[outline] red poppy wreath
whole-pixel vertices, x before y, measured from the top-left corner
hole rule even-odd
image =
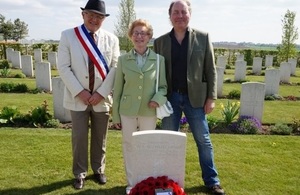
[[[168,189],[172,189],[173,195],[186,195],[186,194],[183,189],[179,186],[177,182],[173,181],[172,179],[168,179],[168,177],[166,176],[163,176],[155,178],[153,177],[148,177],[147,179],[143,180],[135,185],[131,190],[129,195],[154,195],[156,189],[164,189],[162,190]]]

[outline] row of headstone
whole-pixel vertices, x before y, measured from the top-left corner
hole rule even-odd
[[[57,60],[57,52],[48,52],[48,62],[43,62],[42,57],[42,49],[34,49],[35,69],[34,66],[33,59],[31,55],[23,55],[21,56],[19,51],[15,51],[11,48],[7,48],[6,51],[7,60],[12,63],[12,67],[22,69],[22,73],[26,75],[26,77],[35,77],[36,82],[36,86],[38,89],[53,92],[54,112],[54,117],[62,122],[67,122],[71,121],[70,112],[63,107],[63,95],[64,85],[60,78],[51,78],[51,68],[56,68]],[[51,88],[53,83],[53,89]]]
[[[12,67],[15,68],[21,69],[23,74],[25,74],[27,78],[28,77],[36,77],[36,87],[39,89],[52,92],[51,70],[51,68],[55,68],[57,63],[57,56],[56,52],[49,52],[48,55],[48,60],[52,62],[43,62],[42,59],[42,53],[41,49],[35,49],[34,51],[34,55],[36,60],[35,63],[35,68],[34,65],[33,60],[31,55],[23,55],[21,56],[19,51],[15,51],[11,48],[7,48],[6,51],[7,56],[7,60],[12,63]]]
[[[252,73],[256,75],[260,75],[261,73],[263,61],[264,60],[260,57],[255,57],[253,58]],[[290,63],[290,73],[291,75],[295,75],[296,74],[296,70],[297,60],[298,59],[290,58],[288,59],[288,63]],[[216,66],[226,68],[227,61],[227,57],[225,56],[218,56]],[[273,67],[273,56],[271,55],[266,55],[265,63],[265,67],[268,68]],[[240,54],[238,54],[236,59],[235,66],[238,64],[239,65],[240,63],[236,63],[239,61],[244,61],[244,55]],[[242,63],[243,64],[244,62]]]
[[[12,67],[21,69],[22,67],[22,62],[21,57],[22,59],[21,53],[18,51],[13,51],[15,50],[11,48],[7,48],[6,51],[7,60],[12,63]],[[57,52],[47,52],[48,56],[47,60],[50,64],[51,65],[51,69],[56,69],[57,65]],[[35,63],[43,62],[42,55],[42,50],[40,49],[34,49],[34,59]]]
[[[281,82],[289,82],[289,78],[290,76],[288,73],[290,69],[288,67],[290,66],[287,64],[281,66],[281,70],[273,68],[267,69],[266,68],[265,75],[265,79],[264,81],[266,90],[265,91],[265,95],[271,95],[278,94],[280,83]],[[217,95],[218,97],[222,97],[223,95],[223,91],[222,93],[223,88],[224,70],[224,68],[218,67],[217,68]]]
[[[35,64],[36,87],[40,89],[48,91],[52,91],[52,82],[54,86],[53,88],[54,100],[54,108],[55,118],[57,118],[61,121],[69,121],[71,120],[69,112],[64,109],[62,105],[63,93],[63,83],[57,78],[51,79],[51,69],[52,65],[48,62],[39,62]],[[280,81],[285,82],[289,82],[292,67],[291,63],[282,63],[279,70],[277,69],[266,69],[264,88],[264,96],[267,95],[277,94],[278,93]],[[226,61],[226,57],[220,56],[217,61],[218,64],[224,64],[221,66],[217,66],[218,82],[217,84],[218,88],[217,92],[219,97],[223,96],[222,95],[223,81]],[[246,75],[246,63],[243,59],[244,55],[239,55],[235,64],[236,68],[235,73],[235,80],[244,80]],[[21,59],[20,67],[22,67],[22,72],[27,76],[34,76],[32,56],[24,55]],[[15,52],[14,50],[9,48],[7,51],[10,60],[15,60],[16,56],[20,56],[19,52]],[[254,60],[253,64],[256,64],[254,69],[261,65],[262,59],[257,57]],[[35,54],[36,58],[41,59],[42,54],[40,49],[36,49]],[[56,58],[55,51],[48,56],[52,56],[54,60]],[[290,60],[295,64],[296,61]]]
[[[265,95],[268,95],[277,94],[279,88],[280,82],[287,83],[289,83],[291,75],[296,71],[296,63],[297,63],[296,59],[289,59],[289,62],[282,62],[279,69],[271,68],[273,67],[268,67],[265,72],[265,80],[266,86]],[[218,97],[222,97],[222,93],[225,67],[226,59],[226,57],[224,60],[224,56],[221,56],[217,58],[217,63],[222,65],[221,66],[217,66],[217,93]],[[238,81],[245,80],[246,78],[246,73],[247,69],[246,62],[247,61],[241,60],[242,58],[240,55],[239,60],[235,61],[234,81]],[[253,72],[257,74],[261,73],[262,58],[256,56],[253,60]],[[270,55],[269,58],[271,57]]]

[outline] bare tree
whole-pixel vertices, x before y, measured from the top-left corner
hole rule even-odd
[[[120,42],[120,49],[123,50],[129,51],[133,46],[132,42],[130,40],[127,35],[129,27],[130,24],[136,19],[136,15],[134,9],[134,0],[121,0],[119,7],[119,12],[118,21],[116,25],[115,26],[115,33],[117,37],[118,35]]]
[[[278,51],[278,61],[288,61],[289,58],[292,58],[297,56],[297,51],[295,42],[298,38],[298,28],[294,25],[296,16],[296,13],[289,10],[287,10],[282,20],[282,40],[281,44],[277,47]]]

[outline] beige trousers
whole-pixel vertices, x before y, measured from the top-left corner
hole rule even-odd
[[[132,158],[132,152],[133,147],[132,142],[132,133],[137,131],[150,130],[155,130],[157,117],[155,116],[151,117],[135,116],[127,116],[121,115],[122,133],[122,141],[123,153],[125,169],[127,180],[128,186],[133,186],[133,177],[134,163]]]
[[[76,178],[85,178],[87,174],[88,168],[88,159],[89,127],[89,120],[91,125],[90,148],[90,159],[91,167],[94,173],[95,174],[100,173],[104,173],[105,169],[106,138],[108,128],[109,112],[95,112],[92,107],[93,106],[88,106],[85,111],[71,111],[72,125],[72,141],[73,163],[73,173]]]

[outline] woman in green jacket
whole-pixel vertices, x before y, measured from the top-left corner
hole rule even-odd
[[[153,30],[151,25],[146,20],[138,19],[132,23],[129,29],[128,35],[135,47],[127,53],[119,57],[117,67],[115,78],[113,96],[113,122],[118,129],[122,129],[122,143],[124,160],[128,185],[126,192],[128,195],[132,186],[132,170],[134,169],[132,159],[132,133],[136,131],[149,130],[154,130],[156,127],[157,116],[156,118],[156,107],[163,105],[166,101],[167,87],[164,58],[163,56],[159,56],[160,69],[159,70],[159,77],[158,90],[156,93],[156,80],[157,58],[157,54],[147,46],[153,35]]]

